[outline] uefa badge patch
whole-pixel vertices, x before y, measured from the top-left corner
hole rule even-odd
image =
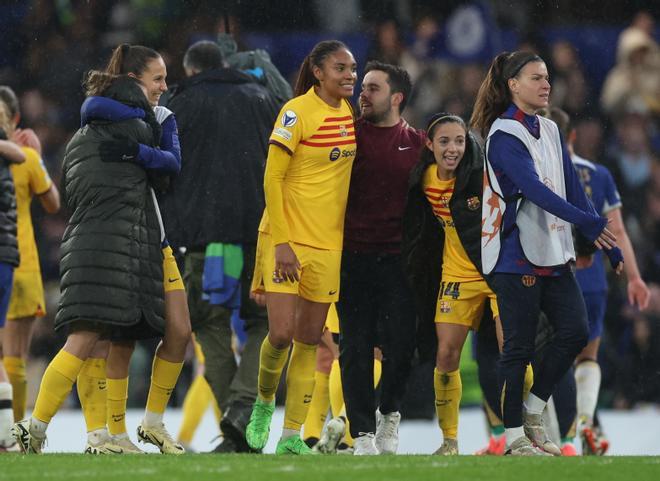
[[[478,197],[474,196],[467,199],[467,206],[469,210],[474,211],[480,208],[480,201]]]
[[[521,279],[522,283],[525,287],[531,287],[535,285],[536,281],[536,276],[530,275],[523,275]]]
[[[297,115],[294,111],[290,110],[286,110],[283,114],[281,119],[281,123],[284,127],[288,128],[291,127],[296,124],[297,120]]]

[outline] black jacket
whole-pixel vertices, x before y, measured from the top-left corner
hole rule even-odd
[[[175,113],[178,123],[182,157],[182,170],[172,181],[168,192],[160,197],[160,204],[168,239],[173,246],[202,249],[211,242],[237,243],[241,244],[256,243],[258,225],[264,209],[263,176],[269,138],[278,110],[278,105],[266,89],[241,72],[231,69],[218,69],[200,73],[189,78],[175,88],[167,106]]]
[[[19,264],[19,254],[17,240],[17,218],[15,192],[13,179],[8,161],[0,156],[0,262],[6,263],[17,267]],[[0,139],[5,140],[7,139],[6,133],[0,129]]]
[[[436,217],[423,191],[423,182],[424,174],[429,166],[434,163],[433,156],[424,156],[411,172],[408,195],[403,220],[402,254],[405,272],[414,294],[420,323],[418,337],[427,348],[434,351],[436,346],[434,323],[435,313],[442,274],[442,265],[444,242],[444,229]],[[468,135],[465,153],[456,171],[456,180],[449,207],[459,238],[469,258],[481,273],[481,203],[483,192],[483,161],[482,152],[474,137]]]
[[[66,147],[63,169],[63,188],[66,206],[71,215],[61,243],[60,277],[61,297],[55,321],[56,330],[71,323],[99,323],[109,328],[112,336],[132,339],[156,336],[164,332],[164,302],[161,242],[158,219],[145,170],[135,163],[101,161],[98,152],[99,142],[113,138],[127,138],[143,144],[154,145],[156,137],[151,126],[140,118],[119,122],[93,121],[78,131]],[[114,83],[104,95],[132,106],[140,107],[153,116],[152,110],[136,83],[129,79],[122,79]]]

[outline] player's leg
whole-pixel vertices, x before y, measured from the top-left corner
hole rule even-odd
[[[43,376],[31,418],[19,422],[14,425],[13,434],[24,453],[40,453],[46,438],[46,432],[48,425],[70,392],[84,362],[89,356],[100,335],[97,331],[88,330],[83,328],[70,333],[63,347],[49,364]]]
[[[105,450],[105,444],[111,439],[107,427],[107,382],[106,361],[110,347],[110,342],[106,340],[99,340],[85,362],[76,380],[76,386],[86,425],[87,437],[87,442],[84,453],[89,454],[105,454],[113,452]]]

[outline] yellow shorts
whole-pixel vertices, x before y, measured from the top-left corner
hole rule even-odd
[[[300,282],[293,282],[286,280],[274,279],[275,257],[274,248],[270,234],[260,232],[258,237],[254,275],[251,288],[252,292],[271,292],[296,294],[303,298],[315,302],[326,303],[337,302],[339,295],[341,251],[320,249],[296,243],[290,243],[301,265]]]
[[[7,319],[15,320],[23,318],[42,317],[46,315],[46,309],[43,285],[40,271],[22,271],[18,269],[14,271],[12,291],[7,315]]]
[[[436,307],[435,322],[464,325],[474,330],[478,330],[482,317],[486,301],[490,301],[490,307],[494,318],[499,315],[496,296],[484,280],[461,282],[447,281],[443,279]]]
[[[178,290],[185,290],[184,284],[171,248],[170,246],[167,246],[162,249],[163,255],[163,261],[164,291],[167,292]]]
[[[327,329],[333,334],[339,334],[340,331],[339,326],[339,320],[337,311],[335,303],[332,303],[329,308],[326,320],[325,327]]]

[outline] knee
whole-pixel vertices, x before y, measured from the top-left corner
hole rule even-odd
[[[166,325],[166,337],[169,342],[175,342],[178,344],[183,344],[187,346],[190,340],[192,332],[191,325],[189,317],[180,317],[173,320]]]
[[[279,331],[279,332],[271,330],[268,334],[268,339],[271,345],[275,348],[279,350],[284,349],[290,346],[292,341],[293,335],[292,331]]]
[[[438,347],[437,357],[436,361],[438,370],[444,372],[454,371],[459,368],[461,350],[453,346],[447,345],[441,343]]]

